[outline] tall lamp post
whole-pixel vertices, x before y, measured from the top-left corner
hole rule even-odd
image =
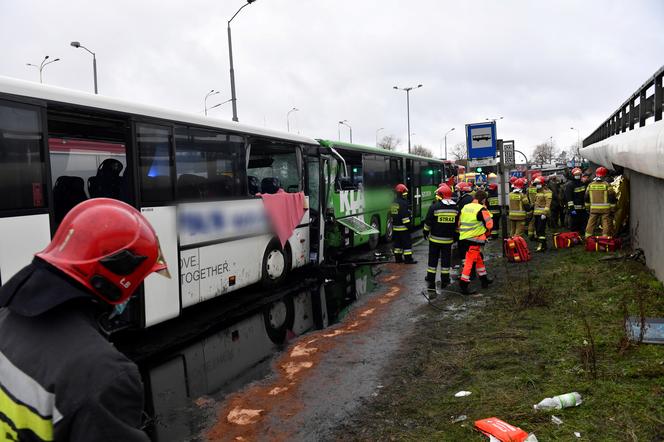
[[[341,120],[343,121],[339,121],[339,125],[343,125],[348,127],[349,129],[349,135],[351,145],[352,143],[352,128],[348,121],[349,120]]]
[[[207,105],[207,100],[209,97],[220,93],[220,91],[215,91],[217,90],[212,89],[205,95],[204,102],[204,112],[206,117],[207,115],[208,108]]]
[[[232,50],[232,46],[231,29],[230,25],[232,21],[240,12],[243,8],[256,1],[257,0],[247,0],[247,2],[237,10],[237,12],[228,20],[227,25],[228,42],[229,50],[230,73],[231,89],[231,95],[233,118],[232,116],[233,121],[239,121],[237,115],[237,101],[235,85],[235,80],[233,60]]]
[[[570,127],[571,130],[576,130],[577,132],[577,146],[573,156],[574,166],[576,166],[576,153],[579,152],[580,148],[581,148],[580,135],[580,131],[579,129],[574,127]]]
[[[70,45],[75,48],[81,48],[92,54],[93,58],[93,67],[94,89],[94,94],[98,94],[97,72],[96,55],[96,54],[84,46],[81,45],[80,42],[76,41],[71,41]]]
[[[378,133],[383,130],[385,129],[383,127],[376,129],[376,147],[378,147]]]
[[[410,91],[414,89],[420,88],[424,85],[420,84],[415,87],[409,87],[401,88],[397,86],[394,86],[393,89],[397,90],[401,90],[406,92],[407,100],[407,120],[408,140],[408,153],[412,152],[411,151],[411,141],[410,120],[409,99],[409,95]]]
[[[447,135],[451,132],[455,130],[455,128],[453,127],[444,134],[445,152],[445,154],[444,159],[447,160]]]
[[[40,64],[41,65],[37,65],[30,63],[26,63],[27,66],[34,67],[38,69],[39,71],[39,75],[40,83],[43,83],[43,78],[42,74],[44,69],[46,66],[55,62],[60,61],[60,59],[58,58],[48,61],[49,57],[47,54],[45,57]]]
[[[290,130],[289,117],[292,112],[296,112],[300,110],[294,107],[289,111],[288,110],[286,121],[287,119],[287,131],[290,132]]]

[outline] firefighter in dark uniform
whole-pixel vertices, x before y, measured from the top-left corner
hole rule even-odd
[[[393,228],[393,252],[397,263],[415,264],[412,254],[412,241],[410,233],[411,219],[411,213],[407,200],[408,188],[403,184],[399,184],[395,187],[396,197],[391,206],[391,216]]]
[[[500,226],[501,208],[499,201],[498,192],[498,183],[490,183],[488,186],[488,201],[487,199],[488,208],[492,216],[493,222],[493,228],[491,234],[491,238],[498,238],[499,230]]]
[[[450,284],[451,251],[457,229],[457,220],[458,212],[457,205],[452,199],[452,189],[446,184],[441,184],[436,193],[436,201],[430,206],[424,223],[423,232],[424,238],[429,240],[429,254],[426,278],[427,284],[427,293],[430,300],[436,297],[436,277],[438,262],[441,262],[441,287],[444,288]]]
[[[149,441],[148,437],[140,428],[143,410],[143,388],[137,366],[118,351],[101,335],[97,319],[104,312],[108,314],[114,306],[123,305],[150,273],[166,271],[156,234],[145,218],[134,208],[120,201],[103,198],[86,200],[72,209],[64,218],[52,241],[43,252],[37,253],[32,263],[21,270],[0,288],[0,356],[0,440],[45,441]]]
[[[588,218],[588,214],[585,208],[585,195],[588,184],[582,181],[582,170],[579,168],[574,168],[571,172],[573,179],[568,182],[565,187],[565,199],[567,203],[568,212],[570,223],[570,230],[577,232],[582,235],[584,234]]]

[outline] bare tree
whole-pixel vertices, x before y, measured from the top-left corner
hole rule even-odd
[[[555,146],[551,143],[541,143],[536,146],[533,152],[532,157],[532,162],[535,164],[539,164],[540,166],[544,164],[549,164],[553,162],[556,156]]]
[[[467,157],[467,151],[465,143],[458,143],[451,149],[451,153],[452,157],[456,160],[460,160],[468,158]]]
[[[390,151],[395,151],[401,142],[401,140],[393,135],[385,135],[378,143],[377,147]]]
[[[424,148],[421,144],[417,144],[413,146],[411,150],[411,154],[416,155],[432,158],[433,156],[432,152],[430,149]]]
[[[558,154],[555,159],[556,163],[559,163],[566,164],[569,158],[569,155],[567,150],[561,150]]]

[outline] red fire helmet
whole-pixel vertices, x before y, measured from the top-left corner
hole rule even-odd
[[[408,192],[408,189],[404,184],[400,183],[395,186],[395,192],[402,194]]]
[[[488,189],[494,191],[492,190],[497,190],[498,186],[498,184],[496,183],[491,183],[488,185]]]
[[[526,182],[524,178],[518,178],[514,183],[514,187],[519,189],[523,189],[525,186]]]
[[[158,238],[153,228],[138,210],[121,201],[105,198],[95,198],[83,202],[74,207],[64,218],[50,244],[36,256],[47,262],[87,288],[93,293],[109,304],[121,304],[129,298],[148,275],[154,272],[159,272],[168,276],[167,266],[162,256]]]
[[[604,177],[607,175],[608,171],[605,167],[601,166],[596,169],[595,174],[598,177]]]
[[[437,195],[444,199],[450,199],[452,196],[452,191],[450,187],[446,184],[441,184],[438,188],[436,192]]]

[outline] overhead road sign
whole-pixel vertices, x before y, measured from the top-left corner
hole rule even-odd
[[[466,140],[468,156],[468,160],[479,158],[496,157],[497,142],[496,135],[496,126],[495,122],[486,122],[482,123],[466,124]]]

